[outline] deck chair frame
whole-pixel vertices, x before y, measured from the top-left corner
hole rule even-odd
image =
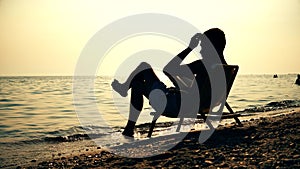
[[[232,74],[228,75],[230,76],[226,75],[227,87],[225,102],[225,105],[226,109],[230,112],[223,112],[222,115],[221,119],[226,119],[233,118],[236,122],[238,125],[242,125],[242,124],[238,118],[241,115],[237,113],[235,113],[226,100],[230,92],[231,88],[233,84],[238,71],[239,67],[238,65],[222,65],[225,72],[225,73],[229,71]],[[213,127],[209,120],[206,120],[208,113],[210,108],[206,108],[207,111],[198,112],[197,117],[197,119],[203,119],[210,129],[214,128]],[[151,137],[157,120],[160,116],[164,116],[159,113],[155,112],[152,112],[151,115],[153,115],[153,119],[147,137]],[[179,132],[182,124],[184,120],[186,117],[182,116],[183,117],[178,117],[176,118],[180,118],[176,132]],[[175,118],[173,117],[168,117],[171,118]]]

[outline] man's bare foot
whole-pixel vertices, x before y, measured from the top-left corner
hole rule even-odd
[[[122,135],[129,137],[133,137],[134,133],[133,131],[129,131],[125,129],[122,133]]]
[[[117,80],[115,79],[112,83],[111,85],[114,90],[119,93],[122,97],[126,97],[128,93],[127,94],[128,89],[122,84]]]

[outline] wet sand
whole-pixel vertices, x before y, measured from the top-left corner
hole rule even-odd
[[[60,156],[56,158],[46,159],[43,161],[32,161],[29,165],[16,167],[19,168],[107,168],[196,168],[285,168],[300,168],[300,109],[297,108],[284,111],[278,115],[274,116],[252,118],[247,121],[243,120],[243,126],[225,125],[217,128],[213,135],[204,143],[200,144],[198,141],[199,132],[191,132],[175,147],[162,154],[156,156],[144,158],[128,158],[115,155],[104,149],[99,147],[91,148],[82,153],[74,154],[67,156]]]

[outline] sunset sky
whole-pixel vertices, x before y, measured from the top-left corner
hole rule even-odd
[[[240,73],[249,74],[300,73],[300,0],[250,0],[240,1],[234,0],[218,1],[214,0],[206,1],[195,0],[191,1],[157,0],[145,1],[134,0],[118,1],[114,0],[106,1],[64,0],[0,0],[0,75],[73,75],[76,64],[82,50],[89,40],[98,31],[105,26],[121,18],[135,14],[148,13],[157,13],[166,14],[180,18],[192,24],[202,31],[215,27],[221,28],[226,33],[227,43],[225,51],[226,60],[230,64],[236,64],[240,66]],[[184,45],[167,49],[162,43],[161,50],[172,50],[171,53],[179,53]],[[147,43],[157,44],[157,40],[154,38]],[[139,43],[138,39],[131,39],[132,43]],[[126,52],[116,53],[125,55],[121,57],[127,58]],[[111,62],[111,67],[118,67]],[[168,43],[170,39],[165,41],[158,41]],[[106,70],[107,74],[111,70]]]

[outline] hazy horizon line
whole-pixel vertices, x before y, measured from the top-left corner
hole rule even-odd
[[[0,73],[0,77],[75,77],[75,75],[33,75],[35,74],[29,75],[24,75],[8,74],[3,74],[1,75]],[[288,73],[238,73],[238,75],[285,75],[300,74],[300,73],[292,72]],[[110,74],[106,74],[104,75],[96,75],[97,77],[102,76],[109,76],[111,77],[115,75]],[[76,75],[76,77],[95,76],[93,75]]]

